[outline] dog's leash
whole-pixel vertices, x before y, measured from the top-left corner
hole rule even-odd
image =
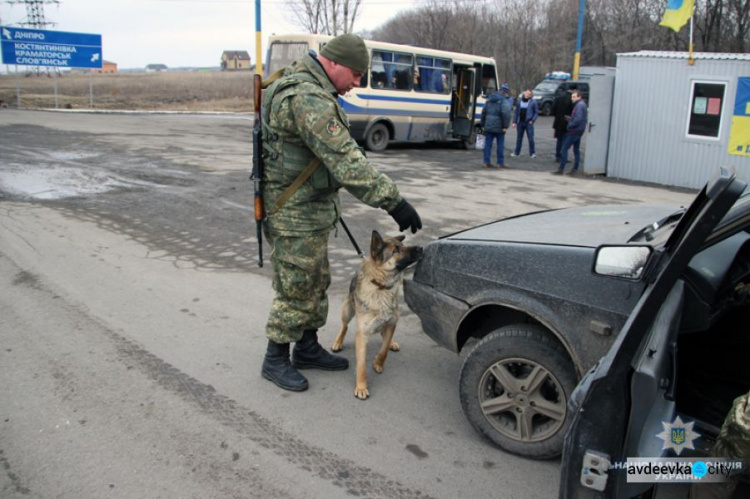
[[[362,258],[366,257],[365,256],[363,252],[362,252],[354,238],[348,227],[344,221],[343,216],[338,219],[340,220],[341,224],[350,240],[359,256]]]

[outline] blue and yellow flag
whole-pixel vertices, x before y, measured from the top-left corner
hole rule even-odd
[[[693,15],[694,7],[694,0],[668,0],[668,5],[660,25],[668,27],[677,32],[684,26]]]
[[[729,141],[728,153],[743,156],[750,156],[750,77],[739,77],[738,82],[734,110],[731,126]]]

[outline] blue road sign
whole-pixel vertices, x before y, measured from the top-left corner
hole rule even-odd
[[[19,28],[0,26],[0,40],[2,47],[2,63],[9,64],[37,66],[48,66],[62,68],[102,68],[102,58],[101,35]]]

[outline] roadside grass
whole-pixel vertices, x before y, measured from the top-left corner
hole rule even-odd
[[[64,72],[55,76],[49,73],[26,75],[22,73],[0,75],[0,102],[3,106],[18,107],[18,96],[20,92],[20,107],[29,109],[56,108],[55,85],[57,81],[57,107],[62,108],[82,109],[135,110],[187,111],[249,113],[253,112],[252,85],[253,72],[245,71],[231,72],[227,71],[195,72],[180,72],[146,73],[89,74]]]

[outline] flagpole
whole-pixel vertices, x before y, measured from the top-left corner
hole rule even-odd
[[[574,58],[573,80],[578,80],[579,75],[580,63],[580,57],[582,42],[582,35],[584,22],[585,6],[585,0],[580,0],[578,20],[578,29],[576,43],[576,50]]]
[[[694,16],[695,6],[693,6],[693,12],[691,13],[690,22],[690,28],[689,51],[689,65],[694,65],[693,48],[693,22]]]
[[[262,50],[262,42],[261,19],[261,0],[255,0],[256,40],[256,69],[255,73],[263,77]]]

